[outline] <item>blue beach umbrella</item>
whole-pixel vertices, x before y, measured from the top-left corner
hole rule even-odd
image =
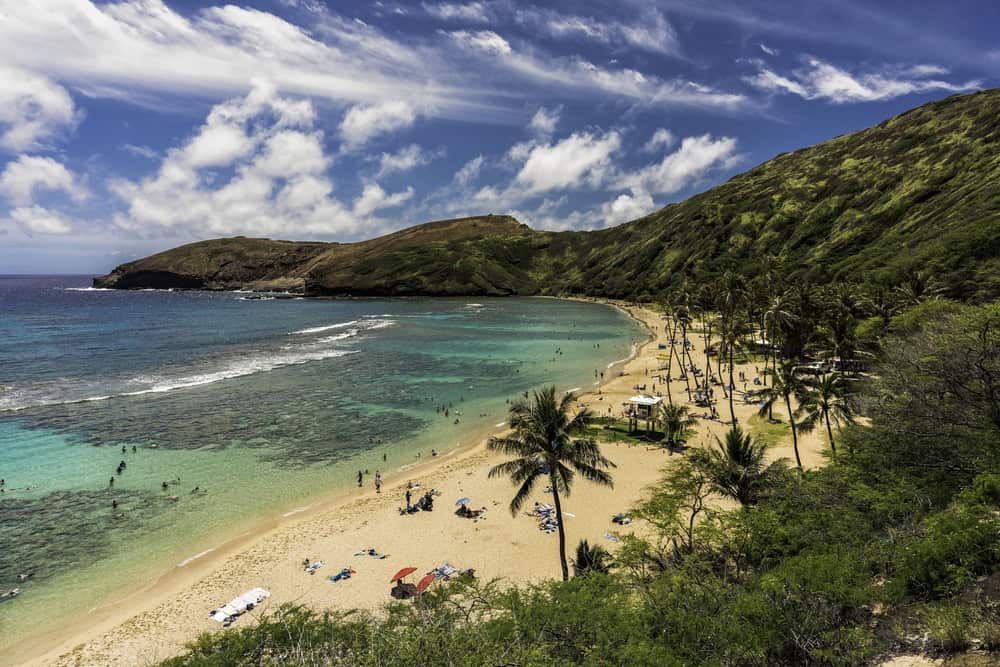
[[[471,499],[467,497],[464,497],[460,499],[454,504],[459,505],[466,505],[470,503]]]

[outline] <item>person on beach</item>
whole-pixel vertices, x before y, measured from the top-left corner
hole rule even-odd
[[[359,469],[358,474],[358,480],[357,482],[359,489],[362,485],[363,477],[362,473]]]
[[[411,492],[408,488],[405,494],[406,508],[408,511],[411,507]]]
[[[382,484],[380,472],[376,469],[375,478],[375,482],[376,492],[380,494],[381,490],[381,486]]]

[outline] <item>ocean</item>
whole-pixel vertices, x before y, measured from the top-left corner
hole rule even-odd
[[[505,420],[508,399],[550,383],[566,391],[591,385],[606,366],[627,356],[645,332],[622,312],[604,305],[549,299],[261,299],[242,293],[94,290],[88,277],[0,277],[0,593],[19,586],[20,596],[0,601],[0,652],[158,577],[248,530],[255,520],[297,512],[319,496],[356,485],[357,471],[380,469],[388,479],[422,456],[468,444]]]

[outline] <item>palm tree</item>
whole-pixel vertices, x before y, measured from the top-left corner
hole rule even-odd
[[[766,388],[760,392],[764,400],[758,414],[763,417],[766,413],[770,417],[772,405],[777,401],[783,399],[786,405],[790,425],[793,438],[793,447],[798,469],[802,468],[801,460],[798,448],[796,424],[791,404],[791,396],[801,396],[804,386],[803,381],[795,373],[795,363],[791,360],[783,360],[773,372],[774,377],[770,388]]]
[[[785,294],[779,294],[772,298],[763,316],[764,327],[763,328],[766,344],[764,370],[764,381],[766,386],[768,359],[769,354],[776,341],[781,337],[782,333],[790,328],[798,318],[794,311],[793,305]],[[776,369],[778,358],[776,353],[773,361]]]
[[[723,334],[720,344],[728,353],[728,367],[729,372],[728,389],[729,404],[733,427],[737,424],[734,407],[734,357],[737,349],[745,347],[745,336],[749,331],[749,326],[744,322],[733,317]]]
[[[694,433],[694,427],[697,423],[696,419],[689,415],[688,406],[669,404],[661,406],[659,420],[664,433],[664,443],[671,450],[684,444]]]
[[[576,556],[573,560],[574,577],[579,577],[594,572],[603,574],[607,574],[609,570],[609,566],[608,562],[610,555],[608,551],[599,545],[590,546],[588,540],[584,539],[579,542],[576,551]]]
[[[719,493],[736,500],[743,506],[754,505],[768,488],[772,486],[784,470],[784,459],[766,463],[766,446],[749,433],[744,433],[740,427],[736,426],[727,432],[724,439],[715,438],[716,448],[711,450],[705,460],[709,477],[714,487]]]
[[[569,578],[561,502],[561,495],[569,496],[576,472],[580,473],[584,479],[613,488],[612,478],[605,470],[615,465],[602,455],[596,442],[590,438],[573,438],[572,434],[585,430],[592,419],[592,413],[585,408],[570,417],[570,408],[575,398],[571,392],[558,399],[554,385],[534,392],[532,400],[516,400],[509,409],[509,422],[513,431],[511,435],[489,438],[487,448],[515,457],[494,467],[489,471],[489,477],[507,476],[519,487],[510,504],[511,513],[515,515],[528,499],[537,481],[547,475],[549,481],[558,526],[560,557],[563,581]]]
[[[820,422],[824,422],[827,430],[833,456],[837,456],[832,429],[832,424],[837,424],[838,428],[847,423],[854,423],[854,412],[848,399],[848,388],[842,376],[838,374],[828,374],[806,382],[797,413],[800,417],[799,425],[804,432],[812,431]]]

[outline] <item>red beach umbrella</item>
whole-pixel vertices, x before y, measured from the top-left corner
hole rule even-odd
[[[404,568],[398,572],[391,578],[390,583],[393,583],[415,572],[417,568],[413,567]]]
[[[422,578],[418,583],[416,587],[416,592],[421,593],[428,588],[431,583],[435,580],[436,576],[434,573],[431,573]]]

